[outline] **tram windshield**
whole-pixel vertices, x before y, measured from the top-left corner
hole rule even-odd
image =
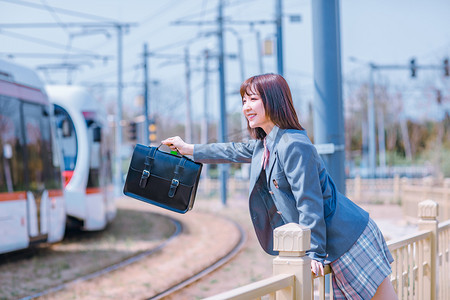
[[[47,106],[39,104],[23,101],[8,96],[0,95],[0,149],[1,153],[0,166],[0,191],[7,192],[13,192],[29,190],[38,192],[42,192],[45,189],[57,189],[61,188],[61,182],[60,171],[58,161],[54,161],[54,148],[52,144],[49,110]]]
[[[56,132],[60,146],[64,163],[64,170],[62,174],[64,179],[64,185],[66,186],[69,182],[73,175],[76,163],[78,150],[76,133],[73,122],[71,118],[65,109],[58,105],[54,105],[54,111],[56,126]]]

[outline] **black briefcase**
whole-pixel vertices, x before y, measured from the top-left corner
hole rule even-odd
[[[137,144],[134,150],[123,190],[124,194],[131,197],[166,209],[180,213],[185,213],[192,209],[197,189],[202,168],[202,164],[195,162],[186,156],[176,155],[159,150],[159,147],[153,147]]]

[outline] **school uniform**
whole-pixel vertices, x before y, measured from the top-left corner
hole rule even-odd
[[[268,253],[274,255],[279,254],[273,251],[273,229],[282,225],[293,222],[311,228],[311,249],[306,253],[313,259],[326,263],[334,262],[350,249],[362,235],[369,223],[369,214],[338,191],[323,162],[304,130],[286,129],[280,129],[276,125],[263,141],[259,140],[244,143],[195,144],[193,156],[195,161],[206,163],[251,163],[249,194],[249,203],[250,213],[256,234],[263,249]],[[269,152],[268,163],[264,169],[262,163],[265,150],[264,141]]]

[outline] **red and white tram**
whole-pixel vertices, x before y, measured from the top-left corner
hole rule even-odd
[[[113,220],[116,214],[116,208],[113,190],[112,177],[112,142],[106,120],[106,114],[104,110],[85,88],[77,86],[57,85],[46,86],[50,101],[54,104],[58,140],[63,154],[65,169],[63,173],[65,180],[66,208],[68,219],[73,224],[79,225],[83,230],[100,230]]]
[[[29,69],[0,59],[0,254],[28,247],[31,243],[40,242],[58,242],[64,237],[66,219],[63,181],[61,175],[60,153],[53,134],[53,111],[49,102],[43,85],[36,73]]]

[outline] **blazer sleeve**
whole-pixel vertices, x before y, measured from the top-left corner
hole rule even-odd
[[[322,262],[326,257],[326,225],[324,217],[324,209],[322,192],[319,174],[320,159],[315,148],[312,144],[292,139],[286,147],[281,147],[286,151],[279,151],[283,165],[285,175],[291,187],[291,190],[296,202],[296,206],[299,213],[299,224],[310,228],[311,232],[311,248],[307,253],[311,258]]]
[[[223,143],[201,144],[194,144],[194,151],[193,155],[194,161],[205,163],[230,163],[234,162],[239,163],[250,163],[252,158],[256,142],[257,141],[253,140],[247,143]]]

